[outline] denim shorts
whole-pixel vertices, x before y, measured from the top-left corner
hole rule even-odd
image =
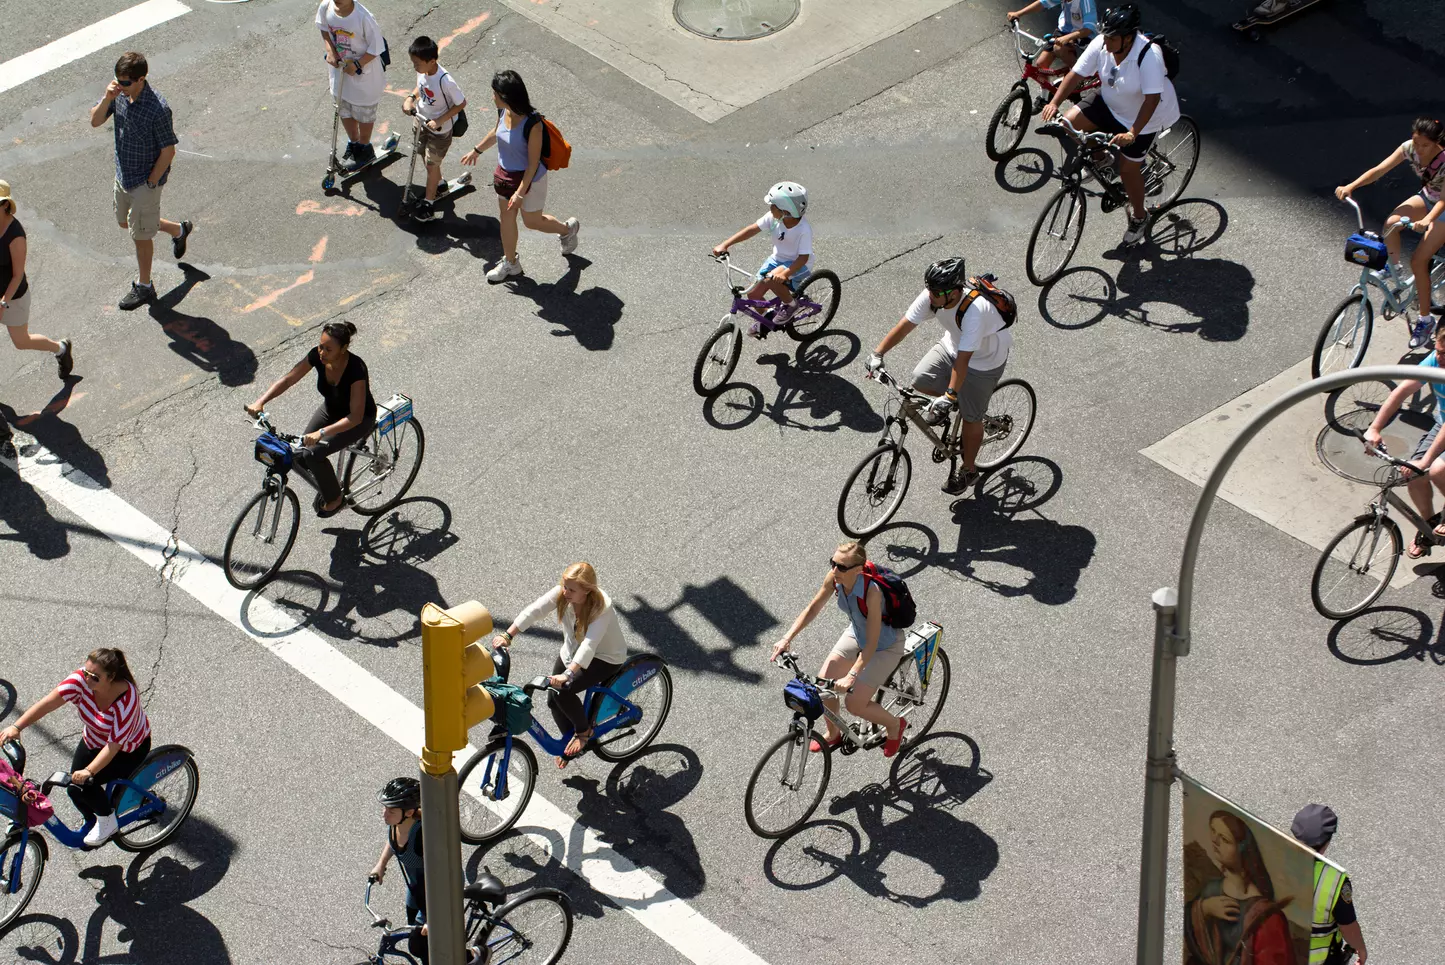
[[[789,288],[796,293],[812,272],[810,267],[806,265],[794,274],[789,279]],[[754,281],[761,281],[776,268],[791,263],[771,258],[758,270]]]

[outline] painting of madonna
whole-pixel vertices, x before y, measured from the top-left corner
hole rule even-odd
[[[1185,900],[1184,965],[1298,965],[1297,950],[1284,910],[1293,900],[1293,896],[1278,896],[1255,835],[1243,820],[1227,810],[1214,810],[1209,817],[1207,842],[1208,863],[1196,862],[1205,869],[1191,899]]]

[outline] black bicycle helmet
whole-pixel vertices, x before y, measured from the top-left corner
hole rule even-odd
[[[420,807],[420,784],[417,778],[400,777],[390,780],[377,794],[377,799],[384,807],[396,807],[405,810],[414,810]]]
[[[944,259],[933,263],[926,269],[924,279],[927,289],[934,294],[958,289],[963,285],[966,275],[965,263],[962,257]]]
[[[1141,14],[1136,4],[1125,4],[1107,9],[1098,21],[1101,33],[1105,36],[1120,36],[1129,34],[1138,30],[1141,25]]]
[[[1309,804],[1299,811],[1292,822],[1291,831],[1296,838],[1311,848],[1318,848],[1326,844],[1331,840],[1337,829],[1337,816],[1330,807],[1320,804]]]

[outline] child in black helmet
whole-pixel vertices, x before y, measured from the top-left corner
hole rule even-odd
[[[429,961],[425,920],[426,903],[419,782],[416,778],[398,777],[388,782],[377,794],[377,799],[383,806],[383,820],[387,827],[387,842],[376,865],[370,873],[370,878],[378,882],[383,881],[391,858],[395,855],[406,886],[406,912],[408,924],[415,926],[409,944],[409,951],[424,965]]]

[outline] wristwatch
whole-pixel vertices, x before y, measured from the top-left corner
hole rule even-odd
[[[318,441],[323,442],[328,439],[328,435],[325,428],[318,430]]]
[[[7,308],[11,306],[8,301],[0,297],[0,308]]]

